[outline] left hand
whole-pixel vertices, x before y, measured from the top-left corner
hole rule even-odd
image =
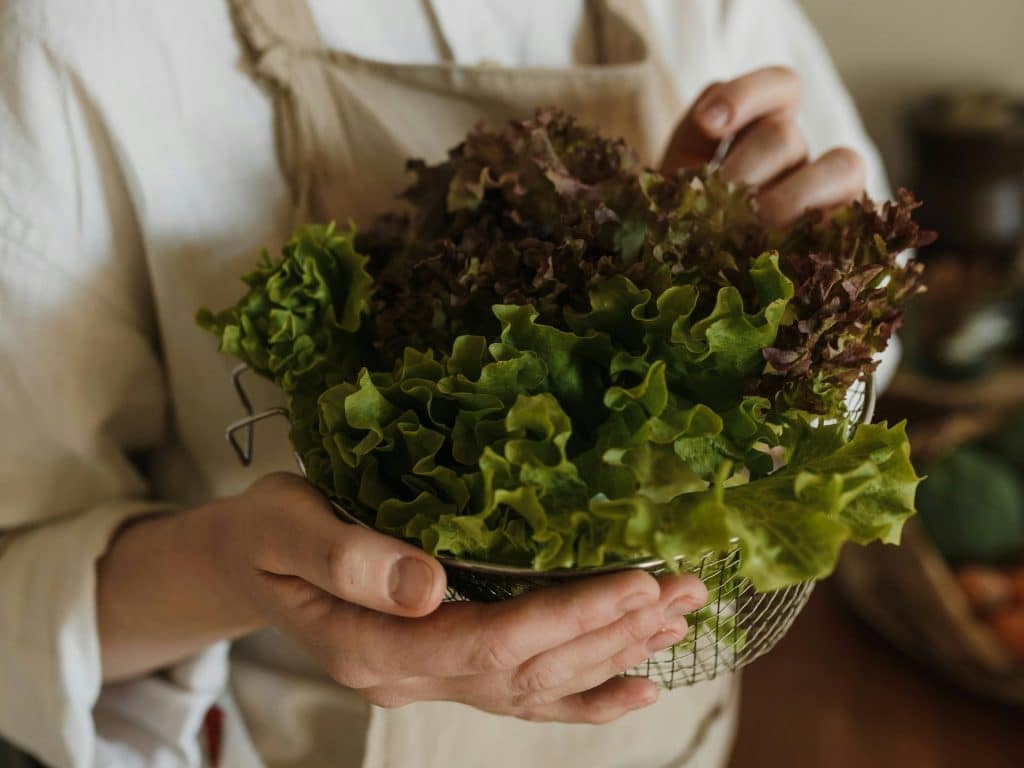
[[[720,167],[723,178],[754,185],[761,215],[769,225],[781,226],[791,222],[809,209],[826,209],[841,205],[861,196],[865,181],[865,164],[858,153],[846,147],[833,148],[811,162],[808,156],[807,143],[796,121],[800,98],[800,80],[792,70],[782,67],[770,67],[757,70],[727,82],[714,83],[704,90],[676,128],[663,159],[662,170],[671,174],[682,167],[696,168],[709,161],[721,141],[730,135],[735,137]]]

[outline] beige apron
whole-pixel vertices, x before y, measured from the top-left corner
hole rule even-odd
[[[481,65],[395,65],[325,49],[305,0],[230,0],[236,27],[258,79],[266,84],[275,102],[277,141],[282,170],[294,194],[295,222],[355,219],[358,223],[394,205],[395,194],[408,183],[403,166],[409,156],[436,162],[481,119],[491,124],[531,115],[538,106],[562,107],[609,135],[625,136],[647,162],[655,162],[681,109],[668,70],[651,51],[643,2],[593,3],[587,16],[590,66],[567,69],[520,69]],[[267,764],[274,766],[396,768],[549,768],[656,768],[676,766],[711,768],[725,764],[735,715],[735,684],[726,679],[664,694],[656,705],[605,726],[537,724],[482,713],[464,706],[441,702],[420,703],[392,711],[368,707],[351,692],[307,675],[300,684],[292,666],[264,639],[249,643],[236,661],[245,674],[236,674],[232,686],[253,739]],[[296,703],[291,710],[272,717],[269,696]],[[296,713],[304,711],[308,722],[299,722]]]

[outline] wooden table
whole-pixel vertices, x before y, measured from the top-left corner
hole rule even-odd
[[[730,768],[1018,768],[1024,768],[1024,711],[990,702],[961,691],[896,651],[848,609],[832,582],[821,583],[790,632],[771,653],[753,664],[745,673],[739,735]]]

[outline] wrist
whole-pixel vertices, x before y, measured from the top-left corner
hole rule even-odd
[[[230,578],[231,568],[219,551],[221,501],[179,513],[142,518],[123,527],[112,540],[105,555],[97,562],[97,620],[104,680],[110,681],[135,676],[183,659],[216,642],[241,636],[263,625],[247,601],[238,600]]]
[[[201,543],[193,550],[193,562],[201,583],[206,585],[212,606],[220,621],[220,627],[226,639],[233,639],[265,627],[267,623],[254,599],[250,585],[253,574],[244,544],[245,531],[240,529],[240,497],[227,497],[187,512],[193,517],[183,535]]]

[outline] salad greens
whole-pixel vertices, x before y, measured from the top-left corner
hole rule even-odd
[[[472,133],[438,165],[410,162],[416,180],[404,194],[408,209],[381,216],[364,232],[314,224],[297,231],[278,262],[267,259],[245,278],[250,290],[236,305],[217,313],[200,310],[199,323],[219,336],[222,348],[278,383],[288,396],[294,445],[312,482],[378,529],[418,543],[431,553],[548,569],[599,565],[649,555],[694,557],[740,542],[742,575],[763,591],[830,573],[842,542],[897,541],[903,521],[913,512],[915,475],[903,426],[861,425],[851,435],[844,395],[898,328],[905,302],[921,288],[919,264],[897,262],[899,252],[930,241],[910,217],[915,204],[908,192],[880,207],[864,199],[828,216],[808,215],[784,233],[765,230],[749,190],[697,172],[666,177],[640,167],[624,143],[602,138],[561,112],[540,112],[535,119]]]

